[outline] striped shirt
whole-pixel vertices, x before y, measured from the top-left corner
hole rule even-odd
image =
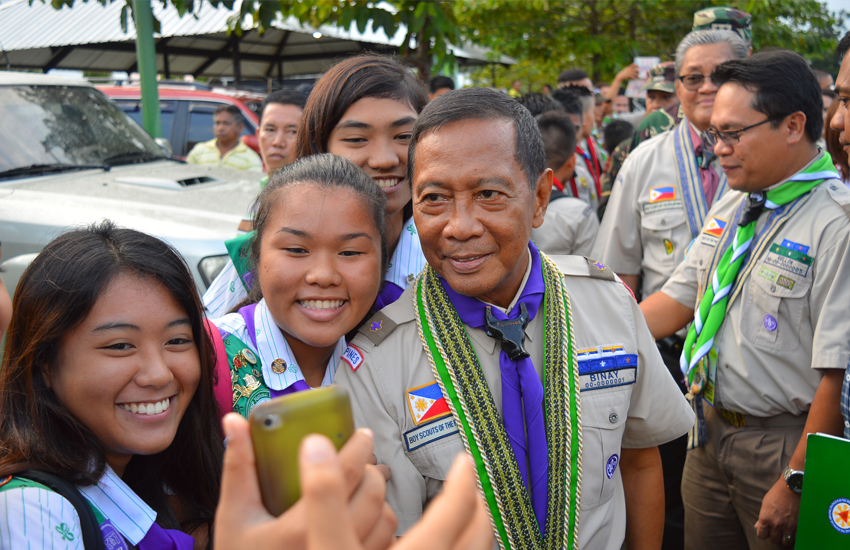
[[[413,219],[411,218],[406,221],[397,245],[390,261],[389,268],[385,280],[397,285],[403,290],[410,284],[424,267],[426,263]],[[203,295],[203,301],[208,313],[208,317],[212,319],[223,317],[229,311],[247,297],[247,292],[232,261],[228,262]]]
[[[304,377],[293,353],[282,332],[274,320],[263,298],[257,305],[254,311],[254,321],[256,337],[256,347],[248,333],[246,322],[241,313],[233,313],[212,321],[224,338],[231,334],[239,339],[259,357],[262,368],[263,381],[267,387],[277,391],[282,391]],[[321,386],[326,386],[332,384],[342,353],[347,347],[343,336],[337,343],[327,366]],[[276,359],[282,359],[287,367],[281,374],[273,372],[271,366]]]
[[[850,440],[850,363],[849,361],[844,378],[840,402],[840,407],[844,420],[844,437]]]
[[[80,549],[84,547],[79,518],[74,508],[65,498],[50,490],[37,487],[19,487],[0,492],[0,550],[41,549]],[[138,545],[155,521],[156,513],[130,489],[108,465],[103,475],[96,485],[78,488],[86,500],[104,516],[131,545]]]
[[[243,170],[263,171],[262,161],[259,155],[239,140],[236,146],[229,150],[222,156],[217,145],[217,137],[209,141],[196,144],[186,157],[186,163],[202,165],[203,164],[218,164],[219,167],[228,167]]]

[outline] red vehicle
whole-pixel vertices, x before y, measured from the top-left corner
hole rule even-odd
[[[197,143],[213,139],[213,113],[218,106],[227,104],[234,105],[240,110],[244,119],[244,127],[241,140],[259,154],[256,132],[259,122],[257,115],[241,101],[229,96],[180,86],[160,85],[158,89],[162,119],[162,129],[163,137],[169,140],[172,145],[173,157],[184,158]],[[141,96],[140,87],[135,85],[97,87],[105,94],[136,122],[142,127]]]

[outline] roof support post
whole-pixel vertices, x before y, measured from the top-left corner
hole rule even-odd
[[[140,75],[143,125],[146,131],[155,138],[162,137],[161,113],[159,104],[157,82],[156,51],[153,34],[153,18],[150,0],[133,0],[135,25],[136,29],[136,44],[137,64]]]
[[[234,74],[234,83],[236,88],[240,88],[242,79],[241,74],[241,70],[239,46],[239,38],[235,31],[234,31],[231,37],[232,45],[232,54]]]

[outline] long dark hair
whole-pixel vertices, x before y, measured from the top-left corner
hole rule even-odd
[[[295,159],[328,152],[327,147],[330,136],[346,111],[356,102],[365,98],[385,98],[397,100],[408,104],[418,115],[427,103],[427,95],[424,87],[403,65],[391,57],[373,54],[362,54],[347,59],[333,66],[319,79],[310,95],[303,112],[296,139]]]
[[[181,257],[163,241],[134,230],[117,228],[111,221],[104,222],[66,233],[49,243],[25,271],[16,289],[0,374],[0,478],[28,468],[52,473],[78,485],[93,485],[102,477],[106,464],[104,446],[91,431],[68,412],[45,382],[45,374],[55,363],[64,337],[86,319],[100,296],[118,275],[129,274],[157,282],[167,289],[188,315],[200,360],[200,381],[169,448],[152,456],[134,455],[121,478],[157,513],[157,523],[164,528],[178,528],[190,532],[205,524],[211,530],[219,492],[224,448],[218,426],[218,411],[213,392],[215,356],[203,322],[202,307],[190,272]],[[177,498],[179,521],[168,500]]]
[[[383,280],[388,264],[388,246],[385,231],[385,218],[386,196],[368,175],[352,162],[343,157],[325,153],[302,158],[276,171],[262,190],[257,200],[258,207],[254,225],[256,236],[252,239],[249,254],[250,263],[254,272],[254,281],[248,297],[230,311],[237,311],[246,305],[259,302],[263,297],[256,270],[260,263],[261,242],[269,220],[285,198],[284,194],[290,189],[298,185],[312,185],[332,193],[340,189],[347,189],[353,191],[363,203],[355,208],[366,208],[370,215],[381,239],[381,279]]]

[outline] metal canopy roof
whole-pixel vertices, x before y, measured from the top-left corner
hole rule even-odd
[[[382,31],[374,32],[370,26],[361,34],[354,25],[348,30],[330,26],[320,26],[321,38],[313,38],[314,28],[301,24],[294,18],[280,19],[260,37],[256,31],[246,27],[241,37],[227,35],[228,19],[234,15],[233,11],[203,3],[195,16],[188,14],[181,18],[171,4],[164,8],[158,1],[152,5],[155,17],[160,21],[162,33],[155,35],[158,72],[167,76],[189,74],[199,77],[241,76],[242,79],[289,77],[304,74],[318,74],[345,57],[364,50],[396,54],[407,32],[402,26],[391,40]],[[120,17],[123,2],[114,2],[104,6],[97,2],[77,2],[73,8],[54,9],[50,4],[35,0],[31,6],[26,0],[11,0],[0,5],[0,67],[15,69],[70,69],[90,71],[136,71],[135,30],[131,20],[126,33],[121,30]],[[452,47],[460,65],[491,63],[486,49],[470,45]],[[516,62],[506,55],[495,61],[506,65]]]

